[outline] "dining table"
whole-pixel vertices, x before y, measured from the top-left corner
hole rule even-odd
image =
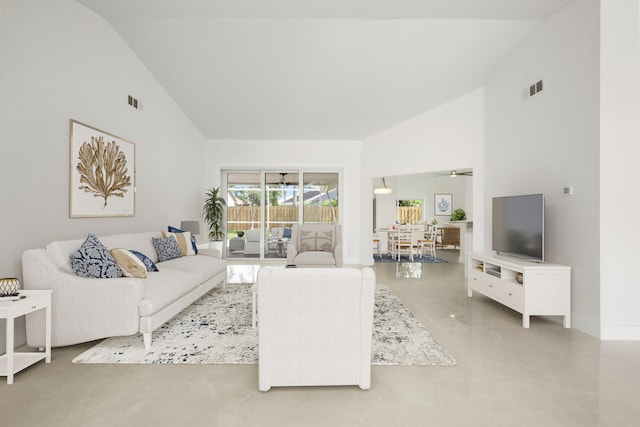
[[[387,253],[390,253],[394,258],[395,256],[394,246],[392,243],[395,237],[397,236],[400,226],[386,226],[386,227],[375,228],[376,233],[385,233],[386,237],[386,241]],[[423,235],[418,237],[424,237],[424,233],[426,230],[419,225],[408,225],[414,232],[414,240],[417,240],[418,236],[416,236],[416,233],[420,233],[422,230]],[[436,228],[436,239],[440,229],[440,228],[435,225],[426,225],[423,227],[432,227]],[[383,239],[379,239],[381,240],[381,246],[384,247]]]

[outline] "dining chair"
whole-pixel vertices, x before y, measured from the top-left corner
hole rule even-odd
[[[381,241],[379,237],[375,235],[373,237],[373,247],[377,252],[378,256],[381,256]]]
[[[420,255],[424,255],[425,250],[428,250],[430,255],[435,258],[436,256],[436,235],[437,229],[434,227],[429,227],[427,231],[424,232],[424,237],[418,240],[418,250]]]
[[[409,227],[412,232],[412,244],[415,250],[417,250],[419,246],[419,240],[425,238],[426,226],[425,224],[412,224],[414,225],[409,225]]]
[[[394,243],[394,257],[397,257],[398,261],[399,261],[402,254],[406,254],[409,255],[411,261],[413,262],[413,232],[410,227],[406,226],[399,226],[396,234],[396,238],[393,243]]]
[[[395,258],[395,243],[397,239],[397,234],[398,230],[396,228],[392,228],[387,234],[387,253],[391,254],[391,259]]]

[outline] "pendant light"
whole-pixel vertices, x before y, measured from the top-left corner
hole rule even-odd
[[[374,193],[378,195],[385,194],[390,194],[392,193],[392,189],[388,187],[387,187],[384,176],[382,179],[382,186],[374,189]]]

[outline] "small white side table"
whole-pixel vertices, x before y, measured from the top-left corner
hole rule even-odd
[[[21,290],[19,293],[27,298],[13,301],[0,299],[0,318],[6,319],[6,353],[0,357],[0,376],[7,376],[7,384],[13,384],[14,374],[44,358],[46,363],[50,363],[51,359],[51,295],[53,291],[49,290]],[[15,318],[34,312],[45,308],[45,352],[15,352],[14,349],[15,344],[14,339],[14,322]]]

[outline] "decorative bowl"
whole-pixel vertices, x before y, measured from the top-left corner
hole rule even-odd
[[[0,296],[8,296],[17,294],[20,287],[20,281],[16,278],[0,278]]]

